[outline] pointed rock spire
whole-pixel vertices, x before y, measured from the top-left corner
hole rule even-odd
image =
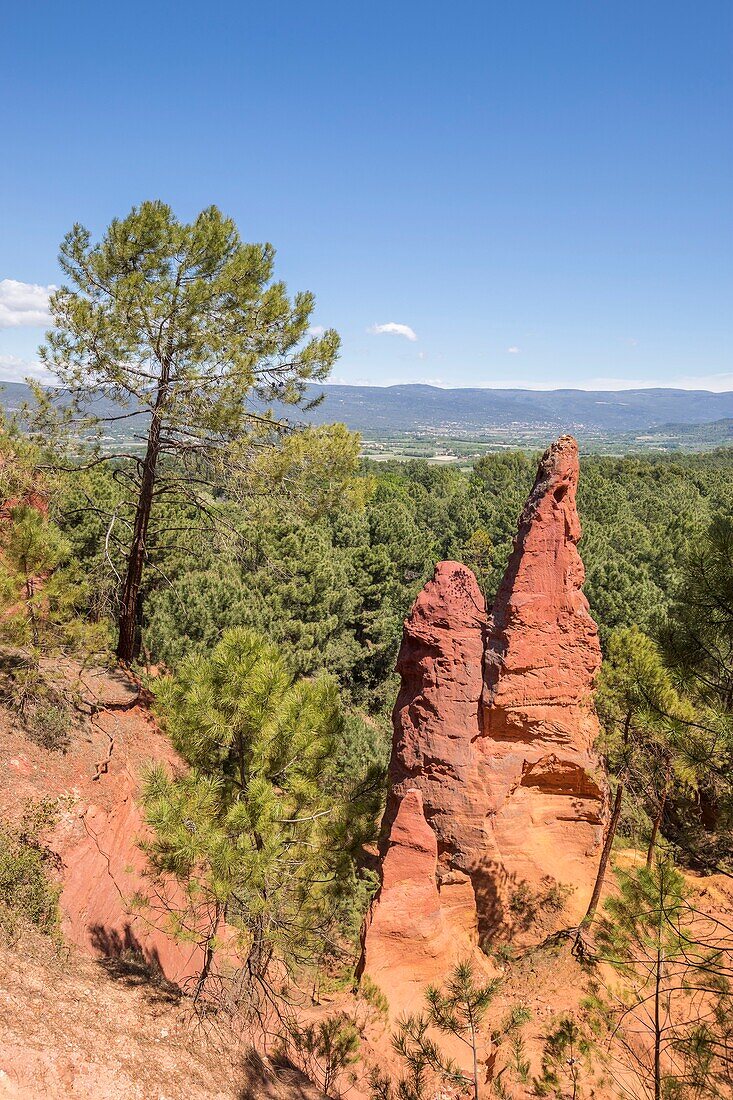
[[[522,737],[532,734],[562,740],[564,727],[572,741],[592,742],[598,730],[594,718],[588,716],[588,704],[601,657],[597,630],[581,587],[586,574],[576,546],[582,532],[575,504],[579,467],[577,442],[567,434],[556,441],[542,456],[534,486],[521,515],[513,551],[492,609],[486,657],[485,707],[491,712],[491,737],[510,736],[513,725]]]
[[[390,966],[398,967],[400,938],[404,937],[403,967],[408,977],[414,952],[412,906],[406,899],[399,919],[393,869],[398,864],[404,885],[408,860],[424,860],[424,846],[405,845],[403,821],[417,813],[413,803],[419,791],[422,822],[435,839],[434,895],[440,917],[435,927],[453,929],[452,941],[474,945],[480,935],[540,936],[581,916],[591,891],[606,811],[606,785],[592,747],[599,729],[591,695],[600,661],[598,634],[581,587],[585,572],[576,546],[581,533],[575,500],[578,477],[578,448],[572,436],[562,436],[546,451],[522,516],[507,569],[489,617],[474,574],[457,562],[440,562],[406,620],[397,667],[403,681],[395,709],[389,797],[383,824],[381,888],[365,927],[363,967],[373,978],[388,931]],[[445,974],[456,954],[441,930],[435,940],[432,968]],[[565,900],[566,912],[557,914],[557,899]]]
[[[480,748],[488,798],[485,806],[504,879],[501,895],[504,920],[513,896],[532,894],[540,906],[543,896],[559,887],[567,896],[566,922],[582,914],[593,883],[606,808],[606,784],[593,746],[600,730],[593,703],[593,689],[601,658],[597,628],[581,588],[585,571],[576,545],[582,534],[575,501],[579,472],[578,446],[573,437],[565,434],[552,444],[542,457],[534,485],[521,516],[513,550],[490,617],[485,657],[485,680]]]
[[[459,562],[438,562],[433,578],[420,593],[405,624],[397,665],[402,683],[393,714],[394,737],[390,765],[390,790],[382,834],[387,834],[401,798],[408,788],[418,786],[422,792],[426,814],[438,837],[441,867],[460,865],[462,854],[477,841],[468,841],[468,833],[482,833],[481,792],[476,787],[474,742],[480,733],[484,643],[487,624],[485,602],[473,573]]]

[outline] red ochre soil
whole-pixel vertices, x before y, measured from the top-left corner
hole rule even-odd
[[[137,890],[147,890],[143,873],[145,859],[137,844],[145,832],[137,799],[145,765],[161,761],[174,770],[183,766],[167,739],[158,729],[136,683],[122,671],[82,670],[71,662],[47,661],[45,671],[78,700],[78,715],[69,752],[51,752],[31,742],[19,728],[0,716],[0,751],[7,764],[0,775],[0,815],[10,819],[19,817],[26,803],[43,798],[57,802],[58,822],[46,842],[60,860],[62,931],[66,941],[92,953],[108,956],[135,951],[175,982],[183,983],[196,972],[198,956],[196,947],[176,944],[164,933],[162,916],[152,911],[141,914],[132,911],[131,902]]]
[[[316,1100],[321,1094],[292,1067],[277,1072],[252,1052],[252,1036],[228,1029],[226,1021],[202,1025],[175,984],[197,973],[198,952],[167,937],[158,913],[133,913],[128,902],[137,889],[145,890],[144,858],[136,843],[145,831],[137,799],[145,764],[160,760],[173,770],[184,766],[156,724],[136,683],[120,670],[84,671],[70,661],[46,663],[44,672],[78,700],[80,711],[66,753],[51,751],[30,741],[8,712],[0,708],[0,820],[18,821],[27,805],[46,798],[60,807],[57,823],[45,840],[58,858],[63,945],[26,931],[14,944],[0,944],[0,1098],[112,1100],[244,1100]]]

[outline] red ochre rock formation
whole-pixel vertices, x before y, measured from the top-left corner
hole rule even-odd
[[[418,597],[406,624],[397,666],[402,682],[395,710],[389,796],[382,828],[382,884],[365,925],[362,970],[389,991],[413,965],[427,926],[415,923],[414,912],[426,915],[426,830],[435,837],[436,866],[429,911],[436,932],[435,951],[420,947],[420,972],[424,981],[441,980],[461,949],[464,955],[482,938],[500,934],[528,937],[530,918],[538,914],[543,935],[549,923],[573,923],[582,915],[592,888],[606,811],[606,784],[592,746],[599,730],[591,694],[601,658],[597,630],[581,588],[585,572],[576,546],[581,533],[575,502],[579,454],[574,438],[563,435],[542,457],[534,487],[523,511],[508,567],[490,615],[472,571],[457,562],[441,562]],[[566,895],[565,910],[559,915],[541,903],[551,889],[555,897]],[[442,954],[445,927],[451,929],[450,948]],[[410,867],[422,868],[416,879]],[[387,982],[384,959],[390,960]]]
[[[475,905],[470,882],[465,879],[463,904],[451,909],[439,893],[436,878],[438,851],[437,835],[425,819],[422,792],[414,787],[406,790],[400,801],[391,829],[389,846],[382,860],[380,901],[371,908],[364,928],[362,969],[389,996],[390,1006],[403,1011],[418,1010],[422,1005],[425,987],[443,976],[446,968],[472,952],[475,941]]]
[[[585,573],[577,547],[581,532],[575,501],[579,470],[577,442],[570,436],[562,436],[543,455],[534,486],[520,519],[514,548],[492,611],[485,657],[481,750],[485,759],[488,821],[509,884],[526,882],[539,888],[543,876],[572,889],[564,919],[582,916],[593,884],[606,807],[606,784],[592,746],[600,729],[591,696],[601,659],[597,628],[581,588]]]

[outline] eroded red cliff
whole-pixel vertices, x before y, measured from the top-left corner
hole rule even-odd
[[[185,767],[165,736],[158,730],[135,682],[120,670],[89,670],[64,659],[45,659],[41,668],[59,690],[69,690],[76,701],[78,716],[67,752],[51,754],[27,738],[21,728],[0,709],[0,751],[7,765],[0,777],[0,814],[9,821],[16,820],[28,804],[47,799],[57,810],[57,823],[45,840],[58,859],[62,929],[65,939],[88,952],[108,957],[135,953],[175,982],[186,984],[200,970],[202,954],[199,944],[179,943],[170,934],[163,905],[156,899],[159,887],[146,876],[147,862],[138,842],[147,834],[139,799],[145,764],[157,762],[176,772]],[[133,903],[137,893],[149,900],[142,910]]]
[[[581,588],[585,572],[577,547],[581,532],[576,505],[579,468],[577,442],[570,436],[562,436],[543,455],[534,486],[522,514],[512,555],[492,610],[486,650],[481,744],[487,778],[487,814],[510,892],[525,883],[540,896],[555,885],[568,889],[565,917],[581,916],[593,884],[605,810],[605,784],[593,746],[600,730],[591,695],[601,659],[597,628]]]
[[[465,883],[463,899],[453,895],[453,900],[460,903],[452,908],[438,891],[437,878],[438,845],[435,831],[427,824],[421,790],[413,787],[406,790],[400,800],[390,830],[390,839],[381,864],[381,886],[379,899],[368,915],[363,935],[364,953],[361,967],[381,989],[389,993],[390,1004],[401,1012],[420,1010],[426,985],[442,981],[447,968],[472,952],[475,945],[475,909],[470,883]]]
[[[578,476],[577,443],[564,435],[543,455],[534,486],[521,517],[507,571],[489,616],[472,571],[457,562],[441,562],[417,599],[405,626],[397,668],[403,681],[395,709],[389,797],[383,825],[382,885],[365,928],[363,969],[378,981],[380,956],[390,957],[392,979],[411,966],[414,896],[409,873],[402,874],[402,895],[397,895],[389,868],[423,865],[424,852],[413,849],[401,823],[419,790],[424,820],[436,840],[435,894],[440,922],[451,929],[463,949],[499,934],[531,935],[534,925],[544,933],[579,918],[590,894],[606,811],[605,784],[592,746],[599,729],[591,695],[601,656],[597,632],[581,587],[585,575],[577,547],[580,531],[575,499]],[[432,958],[433,980],[448,971],[456,951]]]

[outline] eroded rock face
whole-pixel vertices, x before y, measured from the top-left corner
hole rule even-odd
[[[454,893],[451,907],[439,893],[437,882],[438,843],[435,832],[426,821],[421,790],[412,786],[403,793],[390,829],[389,843],[382,860],[380,893],[367,918],[363,934],[363,954],[361,968],[387,994],[392,1013],[421,1009],[426,985],[442,981],[448,968],[471,952],[475,945],[475,903],[470,883],[464,879],[462,900]]]
[[[514,549],[492,610],[485,654],[485,675],[480,746],[487,791],[487,817],[506,880],[506,894],[523,884],[540,895],[555,883],[571,889],[564,918],[582,915],[592,888],[606,807],[606,788],[593,747],[599,728],[591,696],[601,657],[597,628],[581,588],[585,572],[576,546],[581,532],[575,501],[579,470],[577,442],[570,436],[562,436],[543,455],[534,487],[520,519]]]
[[[170,933],[170,923],[161,895],[182,910],[186,899],[175,883],[156,884],[147,876],[147,860],[138,843],[149,835],[140,804],[142,773],[148,763],[162,764],[169,772],[180,773],[186,767],[156,723],[137,684],[121,670],[88,669],[69,658],[42,659],[42,671],[54,688],[73,694],[79,719],[65,753],[52,753],[28,740],[24,732],[0,710],[0,754],[7,764],[0,777],[0,817],[18,822],[26,806],[47,798],[55,808],[55,824],[43,839],[57,858],[56,868],[61,889],[59,902],[64,939],[88,953],[109,957],[132,955],[163,971],[167,978],[187,986],[201,970],[203,952],[199,944],[177,942]],[[132,902],[137,893],[149,900],[142,910]]]
[[[468,853],[484,844],[484,793],[477,767],[475,743],[480,734],[484,647],[487,628],[486,605],[473,573],[459,562],[438,562],[434,576],[418,596],[405,626],[397,666],[402,685],[393,714],[394,735],[390,767],[390,790],[382,832],[388,834],[403,794],[411,787],[418,786],[422,793],[426,816],[438,839],[441,881],[445,879],[449,869],[469,871]]]
[[[564,435],[543,456],[534,486],[521,517],[513,552],[495,603],[489,616],[473,573],[458,562],[441,562],[417,599],[405,626],[397,668],[403,681],[395,709],[389,797],[383,825],[382,884],[365,930],[363,968],[371,975],[381,951],[390,954],[393,975],[398,967],[400,935],[412,935],[411,905],[398,908],[391,868],[398,864],[405,882],[411,859],[421,864],[423,848],[405,844],[403,819],[413,819],[415,793],[420,791],[423,819],[436,840],[435,897],[443,924],[453,928],[463,946],[502,932],[526,936],[538,918],[543,933],[582,916],[592,887],[606,810],[606,789],[592,745],[599,731],[591,694],[601,657],[597,631],[581,588],[585,573],[576,546],[581,533],[575,502],[578,473],[577,443]],[[412,940],[402,955],[402,966],[409,970]],[[444,975],[450,967],[447,956],[434,962]],[[565,898],[564,913],[552,908],[558,898]]]
[[[158,731],[148,709],[136,702],[133,688],[120,672],[98,677],[93,671],[85,681],[86,700],[101,708],[96,714],[95,729],[110,739],[110,748],[82,775],[78,775],[73,789],[74,797],[48,842],[60,858],[62,889],[60,902],[65,939],[88,952],[106,957],[118,957],[130,952],[176,983],[187,984],[200,970],[204,953],[198,944],[178,942],[170,933],[168,915],[158,892],[183,910],[185,902],[182,890],[173,882],[158,887],[147,877],[147,860],[138,843],[149,835],[140,803],[141,773],[146,762],[160,763],[176,773],[185,767],[164,736]],[[140,911],[133,901],[137,893],[149,903]]]

